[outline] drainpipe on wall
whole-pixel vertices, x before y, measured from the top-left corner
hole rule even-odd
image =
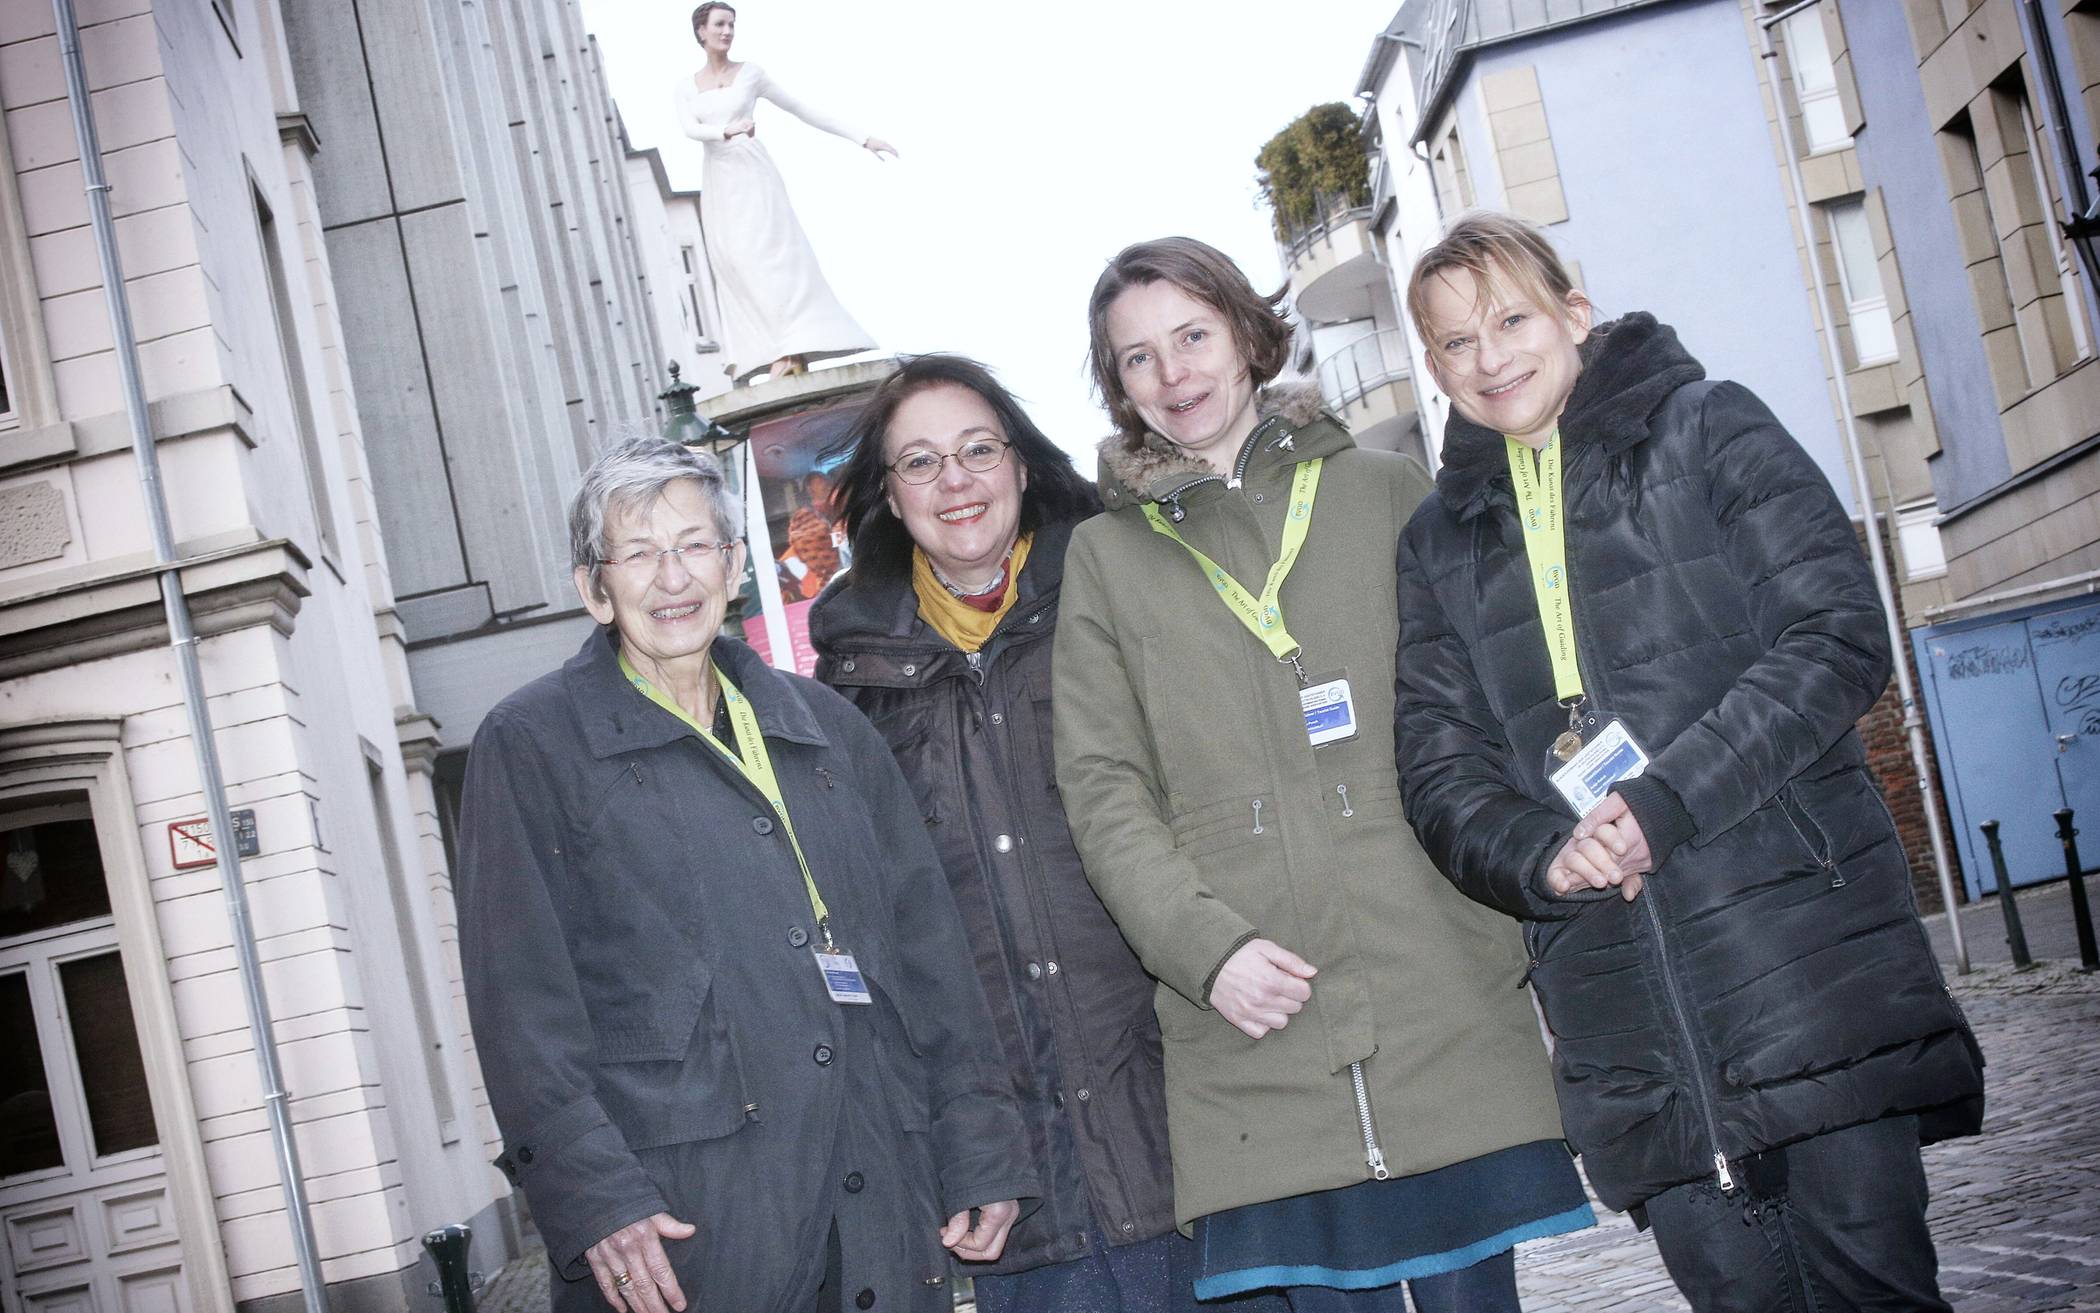
[[[139,368],[137,345],[115,236],[72,0],[52,0],[60,51],[125,402],[172,648],[178,667],[206,809],[217,845],[217,858],[278,1167],[307,1313],[327,1313],[325,1289],[266,996],[203,683],[193,623],[185,596]]]
[[[1918,782],[1937,876],[1959,974],[1968,974],[1970,962],[1951,876],[1951,864],[1923,732],[1924,724],[1909,667],[1909,648],[1898,616],[1894,586],[1881,531],[1882,518],[1869,483],[1829,299],[1829,283],[1810,218],[1816,212],[1808,200],[1792,129],[1780,92],[1773,27],[1794,15],[1816,7],[1822,0],[1804,0],[1758,21],[1764,61],[1773,94],[1776,119],[1811,268],[1827,363],[1838,394],[1840,416],[1855,492],[1865,521],[1869,558],[1888,628],[1905,730]]]

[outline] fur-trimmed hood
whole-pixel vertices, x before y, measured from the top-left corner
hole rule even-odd
[[[1676,389],[1705,377],[1704,368],[1684,350],[1674,330],[1646,312],[1635,312],[1594,327],[1579,348],[1582,367],[1560,421],[1561,438],[1570,446],[1596,442],[1613,455],[1648,438],[1650,418]],[[1504,437],[1469,421],[1454,408],[1448,417],[1437,485],[1439,496],[1460,518],[1469,518],[1485,507],[1498,477],[1508,483]]]
[[[1105,506],[1112,512],[1149,501],[1163,501],[1176,490],[1215,476],[1208,465],[1149,428],[1141,436],[1113,433],[1099,443],[1099,485]],[[1270,385],[1257,398],[1258,425],[1247,441],[1260,453],[1275,452],[1295,462],[1326,454],[1350,444],[1348,432],[1327,410],[1317,384],[1307,382]]]

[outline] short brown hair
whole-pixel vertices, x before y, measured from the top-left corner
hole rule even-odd
[[[1416,260],[1406,288],[1406,309],[1421,337],[1434,349],[1432,327],[1427,321],[1427,285],[1433,277],[1455,270],[1470,273],[1482,289],[1501,279],[1538,302],[1541,308],[1566,313],[1575,288],[1566,266],[1539,228],[1524,219],[1496,211],[1476,210],[1458,216],[1439,241],[1424,250]]]
[[[692,13],[691,24],[696,40],[698,40],[700,30],[710,12],[716,9],[727,9],[733,16],[736,12],[734,6],[722,0],[709,0],[699,5]]]
[[[1133,438],[1144,433],[1145,424],[1123,386],[1105,321],[1110,305],[1126,290],[1164,280],[1219,313],[1225,320],[1237,350],[1247,364],[1253,386],[1262,387],[1278,375],[1288,361],[1293,329],[1282,312],[1286,293],[1281,289],[1267,297],[1257,292],[1230,258],[1207,244],[1188,237],[1170,237],[1129,245],[1112,259],[1097,281],[1089,300],[1090,366],[1095,390],[1118,432]]]

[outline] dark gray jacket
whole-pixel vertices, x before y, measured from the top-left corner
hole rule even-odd
[[[1500,436],[1452,416],[1436,491],[1412,518],[1400,545],[1396,746],[1407,816],[1438,865],[1470,896],[1525,920],[1535,985],[1552,1034],[1564,1124],[1602,1201],[1623,1209],[1680,1182],[1718,1176],[1717,1163],[1891,1114],[1923,1112],[1927,1138],[1974,1130],[1981,1110],[1981,1061],[1915,914],[1908,867],[1853,725],[1879,698],[1891,670],[1884,615],[1851,523],[1817,466],[1752,394],[1735,383],[1709,383],[1669,329],[1638,313],[1594,333],[1562,420],[1567,548],[1581,676],[1592,703],[1623,718],[1654,760],[1645,777],[1621,788],[1658,857],[1639,899],[1552,899],[1537,879],[1574,822],[1542,771],[1550,742],[1567,724],[1556,698]]]
[[[611,630],[600,631],[563,667],[505,698],[479,728],[468,764],[457,889],[467,993],[481,1068],[507,1150],[498,1162],[525,1192],[557,1273],[557,1306],[601,1304],[581,1254],[615,1229],[663,1210],[699,1225],[696,1238],[668,1246],[688,1299],[701,1309],[805,1307],[822,1273],[826,1229],[839,1220],[848,1294],[870,1289],[882,1308],[946,1308],[946,1264],[935,1231],[953,1211],[1039,1192],[962,926],[910,792],[883,742],[850,704],[816,683],[772,670],[740,642],[718,638],[713,655],[755,705],[789,811],[843,947],[856,954],[877,1001],[844,1008],[826,997],[809,945],[814,916],[785,834],[762,795],[678,720],[634,691],[618,670]]]
[[[888,742],[916,792],[958,903],[991,1004],[1044,1188],[1043,1207],[1016,1227],[995,1273],[1015,1272],[1080,1257],[1090,1251],[1089,1220],[1115,1245],[1153,1238],[1174,1227],[1159,1032],[1152,1004],[1153,984],[1085,879],[1054,781],[1050,712],[1053,637],[1070,522],[1041,527],[1016,585],[1020,595],[975,662],[922,622],[907,567],[882,572],[865,560],[825,592],[811,613],[819,677],[856,702]]]

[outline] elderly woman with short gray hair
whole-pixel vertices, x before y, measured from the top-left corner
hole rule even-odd
[[[947,1309],[949,1263],[996,1260],[1023,1199],[1039,1194],[970,948],[918,810],[885,744],[856,710],[824,686],[774,669],[719,629],[744,563],[740,513],[714,459],[655,437],[632,437],[604,452],[587,472],[569,513],[575,585],[597,626],[571,660],[499,702],[478,729],[467,767],[457,888],[468,1002],[487,1090],[506,1146],[497,1163],[525,1194],[548,1248],[556,1313],[753,1309]]]

